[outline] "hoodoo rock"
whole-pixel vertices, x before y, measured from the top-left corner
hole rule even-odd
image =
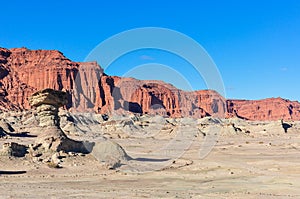
[[[190,92],[180,90],[169,84],[159,81],[143,81],[130,78],[124,78],[106,75],[101,67],[95,62],[74,62],[66,58],[61,52],[54,50],[30,50],[26,48],[20,48],[10,49],[0,48],[0,110],[4,111],[29,109],[30,105],[28,99],[34,92],[48,88],[66,91],[66,97],[68,101],[64,107],[72,111],[91,111],[99,113],[111,114],[121,112],[130,112],[142,114],[155,114],[164,115],[172,117],[194,117],[198,118],[206,116],[233,117],[238,117],[253,120],[300,120],[300,103],[278,98],[272,98],[264,100],[226,100],[216,92],[211,90],[205,90]],[[48,106],[47,111],[53,111]]]
[[[39,126],[43,127],[43,131],[38,136],[36,140],[36,147],[42,146],[45,151],[53,151],[60,152],[58,151],[70,152],[74,152],[89,153],[93,144],[91,143],[85,143],[80,141],[76,141],[68,138],[61,129],[59,125],[58,108],[62,106],[67,104],[67,95],[65,92],[48,89],[43,90],[35,93],[30,97],[29,101],[31,105],[37,107],[37,112],[39,120]]]

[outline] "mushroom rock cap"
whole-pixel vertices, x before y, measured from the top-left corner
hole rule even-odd
[[[30,97],[29,98],[29,102],[31,106],[35,106],[36,107],[41,105],[44,104],[52,105],[56,107],[60,107],[65,105],[68,103],[67,94],[66,92],[55,90],[48,88],[43,90],[42,90],[35,93]]]

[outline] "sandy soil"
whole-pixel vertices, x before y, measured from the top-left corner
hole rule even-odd
[[[252,126],[250,134],[241,133],[233,134],[222,133],[218,138],[217,143],[209,154],[203,158],[199,158],[199,150],[206,139],[198,133],[183,153],[173,159],[164,159],[164,154],[150,153],[168,144],[176,131],[169,131],[169,136],[165,136],[168,132],[162,132],[150,138],[141,137],[113,138],[113,140],[121,145],[133,159],[129,161],[116,170],[109,170],[91,154],[83,155],[72,155],[63,159],[62,168],[51,168],[45,163],[34,163],[30,159],[0,156],[0,198],[127,198],[300,198],[300,134],[297,128],[286,133],[275,127],[272,131],[258,130],[259,126],[263,126],[258,123]],[[9,141],[22,141],[28,143],[33,141],[34,137],[21,138],[16,136],[5,139],[1,137],[0,144]],[[182,128],[183,133],[190,130],[187,126]],[[80,137],[92,137],[86,134]],[[175,146],[172,150],[179,149]],[[264,128],[269,126],[264,124]]]

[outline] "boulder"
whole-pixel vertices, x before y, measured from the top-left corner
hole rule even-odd
[[[114,169],[120,166],[122,162],[125,162],[132,159],[119,144],[116,143],[108,140],[105,140],[96,142],[92,149],[91,154],[100,162],[104,163],[108,169]]]

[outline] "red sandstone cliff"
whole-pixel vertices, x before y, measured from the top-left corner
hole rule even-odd
[[[20,109],[25,109],[30,107],[27,99],[32,93],[45,88],[51,88],[59,90],[65,90],[69,92],[70,96],[73,96],[68,106],[70,107],[73,102],[75,103],[83,98],[97,98],[94,96],[99,95],[98,81],[93,81],[102,75],[103,71],[95,62],[87,63],[81,63],[73,62],[63,56],[61,52],[53,50],[29,50],[25,48],[14,49],[8,50],[0,47],[0,96],[9,103],[12,108],[14,106]],[[76,91],[80,91],[82,90],[86,91],[84,96]],[[81,104],[81,106],[88,106],[88,104]],[[82,100],[83,103],[89,103],[83,100]],[[96,88],[92,90],[89,88]]]
[[[280,98],[268,98],[270,99],[258,100],[227,100],[227,111],[229,116],[237,116],[245,119],[252,120],[276,120],[280,119],[291,120],[300,120],[300,103],[296,101],[292,101]]]
[[[188,116],[199,117],[214,115],[222,117],[229,116],[236,116],[253,120],[277,120],[282,118],[287,119],[300,120],[300,104],[279,98],[254,101],[238,100],[226,100],[215,91],[207,90],[188,92],[183,91],[161,81],[143,81],[130,78],[123,78],[105,75],[99,65],[95,62],[82,63],[80,62],[73,62],[65,57],[61,52],[53,50],[29,50],[25,48],[11,49],[0,48],[0,110],[20,110],[30,108],[27,98],[34,92],[46,88],[50,88],[67,91],[69,98],[69,103],[66,108],[73,110],[82,111],[90,110],[102,113],[125,112],[123,110],[138,113],[154,113],[176,117]]]

